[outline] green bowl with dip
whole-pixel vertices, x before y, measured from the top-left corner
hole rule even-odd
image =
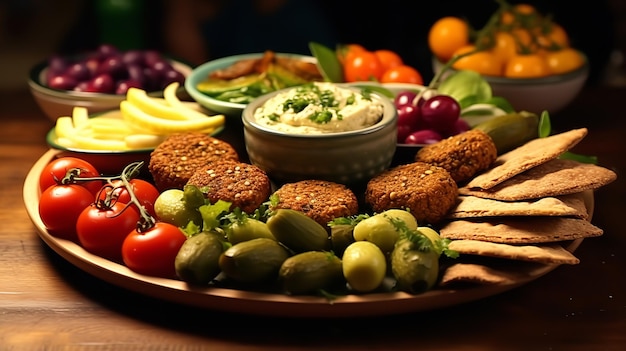
[[[382,95],[337,83],[312,83],[303,86],[284,89],[264,95],[254,100],[245,107],[242,114],[246,149],[251,162],[264,170],[276,185],[302,180],[311,179],[332,181],[350,186],[364,185],[371,178],[389,167],[396,150],[396,138],[397,112],[392,100]],[[309,96],[309,104],[305,103],[302,94],[311,94],[320,98],[324,101],[336,100],[342,108],[323,108]],[[291,104],[291,109],[287,109],[287,116],[278,116],[285,103]],[[301,114],[289,113],[301,109]],[[310,88],[316,92],[302,92]]]

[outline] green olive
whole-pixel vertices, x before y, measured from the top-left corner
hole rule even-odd
[[[410,212],[399,209],[391,209],[386,211],[376,214],[359,222],[354,228],[353,233],[355,241],[368,241],[375,244],[386,254],[392,252],[395,242],[398,240],[400,233],[396,224],[394,224],[393,220],[403,221],[408,230],[412,230],[416,229],[418,225],[416,219]]]
[[[342,258],[343,264],[343,274],[350,287],[356,291],[361,292],[369,292],[379,287],[385,277],[387,269],[386,257],[376,244],[366,241],[358,241],[349,245],[345,250]]]
[[[420,226],[417,228],[420,233],[429,238],[433,245],[437,251],[437,252],[441,252],[442,246],[441,238],[438,232],[435,230],[429,227],[424,226]]]
[[[398,241],[391,255],[391,266],[392,272],[397,281],[398,289],[412,294],[416,294],[424,292],[432,288],[437,282],[439,271],[439,256],[433,249],[421,250],[409,239],[403,238]]]

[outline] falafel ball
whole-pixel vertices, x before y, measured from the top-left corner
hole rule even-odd
[[[185,133],[176,133],[169,136],[151,152],[148,168],[153,178],[156,187],[161,191],[173,188],[182,189],[194,172],[199,168],[217,160],[231,160],[238,161],[239,157],[237,152],[229,143],[203,133],[195,132],[189,132]]]
[[[359,208],[359,204],[356,196],[352,190],[343,184],[322,180],[303,180],[284,184],[274,192],[278,199],[278,203],[272,205],[271,209],[276,209],[283,208],[301,211],[324,227],[328,229],[328,223],[334,219],[340,217],[345,217],[358,214]]]
[[[438,224],[456,204],[458,193],[458,186],[448,171],[441,167],[422,162],[414,162],[389,169],[371,179],[367,184],[365,196],[366,203],[370,205],[375,212],[382,212],[389,209],[409,209],[421,225],[425,223]]]
[[[211,163],[197,169],[189,179],[187,184],[194,185],[198,187],[212,203],[216,202],[220,200],[231,202],[231,210],[238,208],[247,213],[251,214],[267,200],[268,200],[271,193],[271,183],[265,171],[256,166],[242,162],[230,160],[211,161]]]
[[[497,148],[491,137],[486,133],[477,129],[473,129],[450,137],[433,144],[428,145],[419,150],[415,157],[415,161],[429,163],[443,168],[447,170],[455,181],[460,184],[470,179],[479,173],[489,168],[497,158]]]

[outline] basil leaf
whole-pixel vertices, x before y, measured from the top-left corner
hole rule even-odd
[[[313,55],[317,60],[317,65],[320,72],[326,81],[335,83],[339,83],[343,82],[343,69],[336,55],[335,51],[321,44],[314,42],[310,42],[309,47]]]
[[[538,137],[542,138],[545,137],[549,136],[551,133],[551,124],[549,114],[548,112],[544,110],[541,114],[540,117],[538,131]]]

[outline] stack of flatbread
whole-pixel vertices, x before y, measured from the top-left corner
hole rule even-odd
[[[617,175],[611,170],[597,165],[559,158],[587,135],[587,128],[581,128],[543,138],[535,139],[507,153],[500,155],[491,168],[477,176],[459,188],[458,203],[440,229],[440,236],[451,240],[449,247],[461,255],[445,268],[440,285],[447,286],[457,282],[489,284],[518,282],[550,266],[562,264],[577,264],[580,260],[572,253],[574,246],[585,238],[600,236],[604,231],[590,222],[593,209],[593,191],[615,180]]]

